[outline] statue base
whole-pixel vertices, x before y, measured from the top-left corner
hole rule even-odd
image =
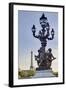
[[[32,78],[45,78],[56,77],[52,72],[52,69],[47,69],[49,70],[37,70],[36,73]]]

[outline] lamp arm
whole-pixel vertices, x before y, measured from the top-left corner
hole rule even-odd
[[[53,40],[54,39],[54,35],[53,33],[52,37],[48,37],[48,40]]]
[[[35,38],[39,38],[39,36],[34,34],[36,33],[34,32],[33,31],[33,35]]]

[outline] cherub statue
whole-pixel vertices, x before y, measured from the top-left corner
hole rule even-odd
[[[57,59],[53,56],[52,51],[52,50],[53,49],[49,48],[47,53],[46,60],[47,68],[50,68],[51,66],[51,64],[54,59]]]

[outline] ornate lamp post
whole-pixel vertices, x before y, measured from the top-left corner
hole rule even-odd
[[[39,67],[39,69],[47,69],[47,62],[45,61],[47,61],[46,57],[48,56],[44,54],[46,54],[46,53],[45,49],[47,44],[47,40],[53,40],[54,38],[54,31],[53,27],[50,34],[50,27],[47,17],[45,17],[44,12],[40,18],[40,24],[42,28],[39,32],[38,36],[37,34],[36,36],[36,29],[35,25],[33,25],[32,30],[33,36],[38,39],[39,39],[41,43],[41,47],[38,51],[39,55],[38,53],[38,56],[35,56],[35,61],[36,59]],[[51,33],[51,38],[50,36]],[[49,68],[50,68],[50,67],[49,66]]]

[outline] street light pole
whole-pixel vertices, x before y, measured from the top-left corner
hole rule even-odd
[[[35,25],[33,25],[32,30],[33,36],[38,39],[40,40],[41,44],[41,46],[38,53],[39,53],[37,57],[35,54],[35,57],[38,63],[38,66],[42,68],[40,69],[44,68],[43,69],[47,68],[47,63],[45,59],[46,56],[47,58],[47,55],[45,55],[46,53],[45,49],[47,45],[47,40],[53,40],[54,38],[54,31],[53,27],[50,34],[50,27],[47,17],[45,17],[44,13],[43,13],[39,20],[40,22],[40,26],[41,24],[42,29],[40,30],[38,35],[36,35],[36,29]],[[51,33],[51,38],[50,36]],[[39,59],[39,60],[38,61],[38,59]],[[41,64],[41,62],[42,62],[42,63]],[[49,66],[49,68],[50,68],[50,67]]]

